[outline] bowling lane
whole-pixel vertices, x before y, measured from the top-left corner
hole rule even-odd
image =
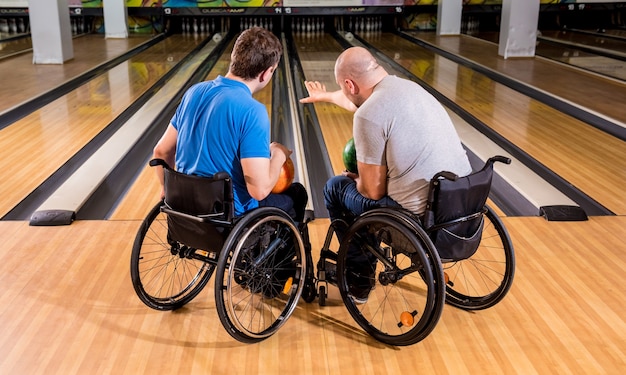
[[[535,54],[538,56],[553,60],[579,68],[620,80],[626,81],[626,60],[614,58],[599,55],[595,53],[582,51],[580,48],[576,48],[568,45],[559,43],[558,41],[552,42],[546,39],[538,39]],[[472,34],[473,37],[479,38],[492,43],[498,43],[499,32],[480,32]]]
[[[626,40],[621,40],[596,34],[578,32],[562,30],[563,31],[544,31],[539,35],[536,50],[537,55],[610,77],[626,81]]]
[[[623,187],[626,183],[626,143],[601,131],[496,82],[481,74],[418,46],[395,34],[384,34],[367,41],[489,126],[495,131],[563,178],[592,197],[612,211],[620,215],[626,213],[626,202],[623,198]],[[497,58],[497,53],[489,56],[489,51],[473,51],[472,55],[485,55],[484,60],[492,65],[499,64],[508,69],[509,62],[521,69],[519,60],[505,61]],[[441,45],[452,44],[466,55],[470,47],[464,43],[467,38],[462,38],[463,44],[455,36],[437,41]],[[559,81],[556,70],[552,70],[550,82]]]
[[[410,32],[408,34],[449,52],[460,56],[514,79],[543,91],[561,98],[580,107],[604,116],[626,126],[626,112],[622,109],[626,99],[626,83],[609,78],[600,77],[596,74],[583,72],[579,69],[567,67],[549,60],[540,58],[530,59],[504,59],[498,56],[498,45],[484,40],[463,35],[439,37],[434,33],[422,32]],[[403,44],[409,48],[415,49],[419,47],[409,45]],[[394,41],[401,38],[393,37]]]
[[[327,34],[295,33],[293,37],[306,79],[310,81],[320,81],[326,85],[327,90],[332,91],[339,89],[334,76],[334,67],[335,61],[343,49],[331,35]],[[333,104],[325,103],[315,103],[314,106],[334,173],[339,174],[345,169],[342,159],[342,151],[346,143],[352,136],[352,113]]]
[[[597,54],[581,51],[580,49],[567,47],[566,45],[562,45],[549,42],[541,41],[538,45],[536,51],[536,55],[557,61],[609,77],[621,80],[626,82],[626,61],[598,55]]]
[[[626,81],[626,61],[623,59],[613,58],[582,50],[567,44],[562,44],[558,40],[550,41],[550,39],[540,38],[537,44],[535,54],[538,56],[557,61],[609,77]],[[497,44],[499,36],[499,32],[481,32],[471,35],[473,36]]]
[[[121,55],[136,47],[152,38],[151,36],[134,36],[124,39],[106,39],[102,34],[89,34],[84,36],[73,39],[74,58],[62,64],[33,64],[33,51],[8,58],[0,60],[0,69],[3,73],[0,88],[0,114],[21,103],[44,93],[69,80],[105,62]]]
[[[603,33],[614,37],[618,37],[626,40],[626,30],[622,29],[605,29]],[[593,32],[596,32],[596,30],[593,30]]]
[[[70,159],[152,86],[195,48],[202,40],[190,36],[176,35],[168,38],[86,83],[82,86],[0,131],[0,158],[6,162],[1,174],[0,194],[3,198],[0,204],[0,217],[5,215],[13,207],[42,184],[50,176]]]
[[[562,30],[550,30],[548,31],[540,31],[539,39],[553,40],[563,43],[567,43],[576,46],[589,47],[593,49],[599,49],[604,50],[609,53],[614,53],[618,55],[625,55],[626,51],[626,40],[622,40],[615,38],[602,36],[601,34],[597,34],[583,33],[574,31]]]
[[[11,38],[6,40],[0,39],[0,60],[14,56],[21,53],[24,53],[32,49],[32,40],[30,36],[24,36],[20,37]]]

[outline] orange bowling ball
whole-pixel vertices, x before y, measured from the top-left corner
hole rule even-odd
[[[293,182],[295,173],[293,161],[288,157],[283,165],[277,182],[271,192],[275,194],[279,194],[284,192]]]

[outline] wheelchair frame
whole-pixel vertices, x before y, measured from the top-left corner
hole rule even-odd
[[[324,306],[329,282],[338,286],[343,301],[354,320],[366,331],[381,342],[393,345],[411,345],[424,339],[435,327],[441,315],[444,303],[466,310],[478,310],[492,307],[504,298],[512,284],[515,268],[515,257],[512,243],[504,225],[495,213],[485,202],[488,197],[479,198],[481,208],[461,215],[445,222],[436,222],[432,210],[440,179],[455,181],[460,178],[451,173],[443,171],[432,178],[426,214],[426,219],[401,208],[379,208],[368,211],[356,218],[350,225],[342,220],[334,220],[329,227],[324,244],[320,252],[316,282],[320,304]],[[438,232],[472,220],[479,220],[479,231],[471,232],[481,236],[474,251],[466,257],[440,259],[440,250],[433,242]],[[510,159],[497,156],[488,160],[482,170],[469,176],[474,177],[481,173],[486,174],[483,189],[489,190],[494,162],[510,163]],[[370,281],[368,298],[362,298],[362,288],[355,287],[354,274],[368,275]],[[339,249],[336,253],[329,249],[334,235],[339,242]],[[358,270],[350,270],[350,264],[356,262],[362,264]],[[340,242],[336,231],[346,232]],[[360,260],[369,257],[370,263]],[[460,242],[466,238],[459,237]]]
[[[232,214],[232,187],[229,175],[221,173],[209,178],[183,175],[171,169],[162,161],[151,161],[151,165],[165,167],[166,199],[155,205],[140,227],[133,246],[130,272],[134,288],[140,300],[150,307],[159,310],[173,310],[182,307],[198,295],[215,272],[215,300],[219,318],[226,331],[234,338],[245,343],[257,342],[268,338],[284,325],[295,309],[300,297],[311,302],[315,297],[312,261],[306,221],[297,225],[287,213],[275,207],[257,208],[236,219]],[[190,184],[206,184],[208,189],[223,193],[225,199],[211,200],[202,212],[189,212],[192,208],[187,207],[187,212],[176,209],[168,200],[168,183],[178,179]],[[183,193],[204,194],[193,187]],[[203,238],[205,229],[209,231],[211,238]],[[176,194],[172,193],[172,200],[177,201]]]
[[[485,204],[481,210],[443,224],[438,223],[425,228],[423,219],[401,208],[379,208],[365,212],[349,224],[340,220],[331,221],[320,255],[316,274],[314,274],[307,223],[309,219],[297,224],[282,210],[270,207],[255,209],[238,218],[232,217],[228,202],[214,202],[219,209],[206,214],[183,212],[170,206],[165,198],[154,207],[144,220],[136,236],[131,257],[131,278],[138,297],[149,307],[160,310],[172,310],[182,307],[198,295],[215,272],[215,304],[221,323],[230,335],[241,342],[252,343],[266,339],[282,327],[294,311],[300,297],[310,303],[317,297],[320,305],[325,306],[329,282],[337,286],[344,304],[355,321],[374,338],[386,344],[401,346],[414,344],[426,338],[434,329],[440,318],[445,303],[467,310],[485,309],[498,303],[507,293],[512,283],[515,266],[514,250],[506,229],[492,209]],[[437,230],[481,216],[481,237],[478,247],[470,257],[462,259],[441,259],[432,239]],[[219,229],[218,248],[204,249],[209,242],[195,242],[196,247],[186,245],[181,238],[175,239],[167,219],[174,217]],[[226,200],[233,198],[229,175],[217,174],[211,181],[224,186]],[[345,233],[336,253],[330,249],[332,240],[338,231]],[[163,165],[167,175],[187,178],[170,169],[164,162],[151,161],[151,165]],[[510,162],[507,158],[495,157],[488,161],[485,167],[491,169],[494,162]],[[434,177],[433,181],[443,178],[454,180],[456,176],[444,172]]]

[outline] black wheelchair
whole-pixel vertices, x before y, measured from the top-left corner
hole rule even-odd
[[[494,162],[510,163],[510,159],[497,156],[488,160],[482,170],[465,177],[460,177],[448,172],[438,173],[430,182],[428,201],[424,215],[420,217],[400,208],[378,208],[364,213],[349,224],[341,219],[334,220],[329,227],[317,267],[316,287],[320,305],[325,305],[329,283],[337,286],[344,304],[355,321],[368,333],[381,342],[398,346],[415,344],[425,338],[436,326],[445,303],[467,310],[478,310],[488,308],[496,304],[505,296],[512,284],[515,268],[514,250],[506,229],[496,214],[486,203],[491,186]],[[330,250],[331,241],[338,233],[342,233],[337,253]]]
[[[165,198],[155,206],[144,220],[136,236],[131,255],[131,275],[133,286],[140,300],[150,307],[159,310],[175,310],[189,302],[201,292],[215,272],[214,288],[216,307],[221,323],[231,336],[244,343],[258,342],[270,336],[283,326],[295,309],[300,297],[311,303],[315,298],[314,274],[308,235],[307,220],[296,224],[285,211],[270,207],[257,208],[240,217],[234,218],[232,182],[229,175],[222,172],[210,178],[181,174],[170,168],[163,160],[155,159],[150,162],[151,166],[164,166]]]

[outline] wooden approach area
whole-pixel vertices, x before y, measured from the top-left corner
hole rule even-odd
[[[161,312],[149,309],[135,295],[129,275],[130,251],[140,220],[78,221],[67,227],[30,227],[27,222],[0,222],[0,237],[4,239],[0,258],[0,374],[384,374],[400,374],[410,372],[427,374],[622,374],[626,364],[626,319],[623,312],[626,289],[620,281],[626,271],[626,247],[623,240],[626,217],[592,217],[586,222],[549,222],[539,217],[503,218],[517,250],[517,273],[512,289],[504,300],[491,309],[472,313],[445,306],[442,317],[434,331],[424,341],[408,347],[392,347],[377,342],[357,326],[343,305],[335,288],[331,287],[328,307],[302,301],[286,325],[273,336],[258,344],[242,344],[231,338],[220,324],[214,302],[212,283],[192,302],[176,312]],[[321,218],[311,224],[313,252],[316,258],[329,222]]]

